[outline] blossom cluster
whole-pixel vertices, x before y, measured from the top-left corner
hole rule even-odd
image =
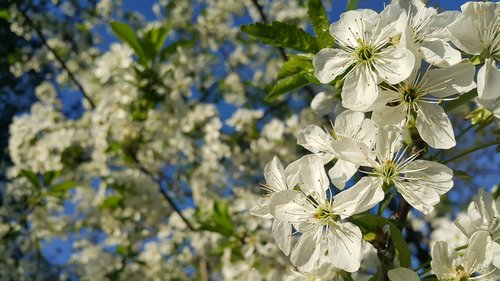
[[[338,21],[330,25],[329,31],[334,41],[334,46],[322,49],[313,57],[314,77],[323,84],[335,85],[339,89],[344,111],[335,115],[335,121],[324,127],[309,125],[302,130],[296,142],[311,153],[284,167],[276,156],[265,168],[264,199],[250,211],[257,216],[273,219],[272,233],[278,246],[302,272],[310,272],[326,264],[351,273],[359,271],[366,241],[376,245],[372,238],[366,239],[355,218],[379,204],[379,216],[397,193],[399,199],[425,215],[432,213],[440,198],[454,186],[452,169],[425,156],[427,146],[436,149],[449,149],[455,147],[456,141],[452,124],[441,104],[477,90],[477,101],[491,110],[498,119],[500,110],[500,71],[497,66],[500,61],[500,3],[468,2],[461,7],[463,11],[439,13],[419,0],[395,0],[379,13],[372,10],[362,9],[344,12]],[[445,242],[440,241],[431,246],[432,269],[439,280],[463,280],[480,271],[486,277],[492,275],[491,264],[498,268],[498,216],[499,200],[494,201],[490,194],[481,191],[469,208],[468,215],[458,219],[456,224],[469,239],[463,258]],[[419,276],[408,268],[389,270],[390,280],[419,280]],[[320,108],[317,102],[313,107]]]

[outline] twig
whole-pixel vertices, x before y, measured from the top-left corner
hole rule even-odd
[[[68,77],[72,80],[84,97],[88,102],[92,109],[96,108],[95,104],[85,91],[82,85],[78,81],[72,72],[64,61],[57,53],[48,43],[45,37],[40,29],[36,25],[30,17],[20,6],[19,2],[14,1],[18,10],[29,25],[35,32],[41,40],[43,45],[53,54],[56,59],[61,65],[64,70],[68,73]]]

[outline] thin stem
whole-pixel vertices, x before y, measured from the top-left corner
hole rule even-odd
[[[47,40],[42,32],[36,25],[27,13],[21,8],[19,3],[16,1],[16,7],[26,21],[29,25],[35,32],[41,40],[43,45],[53,54],[55,58],[61,65],[63,69],[67,72],[68,76],[74,83],[82,94],[83,96],[88,102],[92,109],[96,108],[95,104],[85,91],[82,85],[78,81],[75,76],[61,57],[57,53],[48,43]]]
[[[486,148],[490,146],[496,145],[500,145],[500,141],[498,140],[496,140],[491,142],[474,147],[468,149],[459,154],[452,157],[447,160],[443,161],[442,164],[446,164],[460,158],[465,156],[476,151]]]

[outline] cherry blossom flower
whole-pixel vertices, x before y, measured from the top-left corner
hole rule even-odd
[[[339,21],[330,25],[330,33],[337,43],[337,48],[324,48],[315,57],[313,61],[316,78],[323,84],[329,83],[339,76],[343,75],[344,79],[342,94],[342,103],[344,107],[357,111],[364,111],[374,102],[378,95],[378,82],[385,81],[391,84],[399,83],[410,75],[415,62],[415,57],[412,52],[405,48],[392,44],[394,40],[400,37],[402,31],[397,29],[397,20],[404,16],[403,10],[397,5],[389,5],[379,14],[369,9],[350,11],[342,14]]]

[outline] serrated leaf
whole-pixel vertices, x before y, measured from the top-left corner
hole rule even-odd
[[[321,0],[308,0],[308,15],[315,33],[318,39],[318,43],[320,48],[333,47],[334,43],[333,39],[329,32],[329,28],[330,24],[325,10]]]
[[[346,11],[354,10],[358,8],[358,0],[348,0],[346,8]]]
[[[319,50],[319,45],[315,37],[314,37],[299,27],[295,25],[275,21],[270,24],[266,23],[257,23],[241,26],[241,31],[242,31],[258,39],[264,43],[277,47],[288,48],[299,51],[316,54]]]
[[[300,73],[314,73],[314,68],[312,63],[312,59],[304,56],[291,55],[289,60],[284,63],[280,69],[278,76],[278,80]]]
[[[397,254],[400,265],[402,267],[410,268],[411,262],[411,254],[407,244],[403,235],[401,231],[397,226],[392,223],[389,224],[390,229],[392,242]]]
[[[21,174],[28,179],[29,182],[35,187],[39,189],[43,188],[42,187],[42,184],[38,176],[34,173],[28,170],[23,170],[25,169],[21,170]]]
[[[140,41],[135,32],[128,24],[121,22],[111,22],[110,24],[111,28],[117,37],[122,41],[126,43],[134,50],[136,55],[141,59],[145,58],[146,56],[145,52]]]
[[[265,101],[270,102],[274,101],[280,96],[286,93],[304,86],[310,83],[304,76],[304,73],[297,73],[299,74],[292,75],[278,81],[273,87],[268,95],[266,96]]]

